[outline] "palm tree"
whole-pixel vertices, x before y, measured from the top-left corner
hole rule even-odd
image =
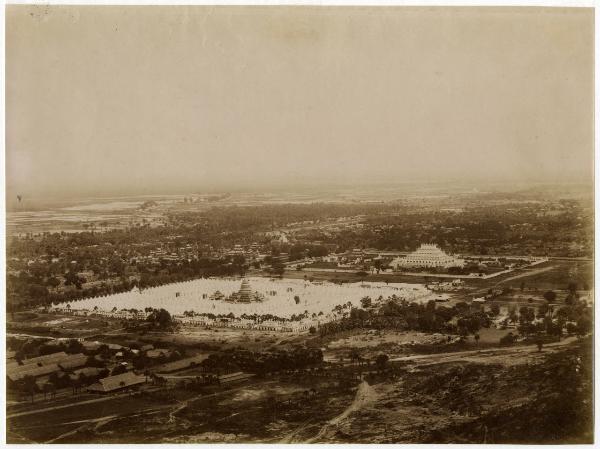
[[[377,356],[376,360],[376,364],[379,370],[383,370],[386,366],[389,359],[389,357],[385,354],[381,354]]]
[[[360,354],[357,348],[352,348],[350,351],[349,357],[352,362],[355,363],[359,361],[360,359]]]
[[[81,383],[79,379],[76,379],[71,381],[72,391],[74,396],[77,393],[81,386]]]
[[[48,399],[47,398],[47,394],[50,393],[51,393],[53,385],[53,384],[52,384],[48,382],[44,384],[42,388],[44,395],[44,400]]]
[[[53,383],[49,383],[50,392],[53,399],[56,397],[56,387]]]
[[[31,397],[31,402],[33,403],[34,401],[34,397],[37,390],[37,385],[34,377],[33,377],[29,375],[25,375],[21,381],[22,387],[22,391],[24,391],[27,395]]]
[[[84,385],[86,385],[87,378],[86,377],[83,373],[80,373],[78,377],[79,388],[81,389]]]

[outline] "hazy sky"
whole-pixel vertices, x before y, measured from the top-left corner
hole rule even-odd
[[[248,7],[89,7],[8,6],[6,16],[6,144],[7,192],[37,195],[184,191],[255,186],[386,181],[485,180],[590,180],[593,168],[593,9],[388,8]]]

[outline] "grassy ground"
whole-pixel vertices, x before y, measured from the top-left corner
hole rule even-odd
[[[49,412],[7,419],[7,439],[10,444],[14,435],[21,435],[36,442],[43,442],[48,441],[60,435],[81,427],[87,419],[92,425],[95,420],[108,417],[137,412],[149,407],[154,407],[160,404],[164,405],[165,401],[161,401],[143,396],[128,396],[109,401],[90,404],[85,404]]]
[[[482,346],[487,345],[497,345],[502,337],[506,335],[510,332],[515,330],[508,329],[502,330],[503,329],[487,328],[481,328],[478,333],[480,337],[478,344]],[[467,340],[477,346],[472,336]]]
[[[98,407],[76,407],[51,414],[43,414],[9,420],[9,442],[32,440],[36,442],[50,441],[60,436],[60,443],[124,443],[193,442],[242,442],[265,441],[275,442],[308,420],[318,427],[347,407],[355,394],[351,386],[338,387],[336,380],[300,379],[263,381],[248,385],[234,386],[229,390],[201,396],[196,393],[179,389],[170,390],[166,399],[159,395],[152,397],[132,397],[108,402]],[[320,393],[309,396],[302,394],[310,388],[315,388]]]
[[[317,441],[324,443],[483,443],[538,444],[589,443],[593,441],[593,357],[590,338],[575,344],[544,351],[519,351],[486,355],[486,357],[454,358],[444,363],[417,363],[406,367],[397,380],[374,379],[371,399],[335,428],[323,434]]]
[[[42,314],[27,312],[7,315],[7,333],[19,333],[50,337],[86,337],[100,335],[121,327],[120,323],[116,320],[90,317],[70,316],[54,314]]]
[[[584,289],[584,284],[592,288],[594,284],[593,261],[552,261],[548,263],[555,268],[551,270],[522,279],[526,286],[531,286],[543,291],[550,290],[566,290],[570,282],[575,282],[579,289]]]

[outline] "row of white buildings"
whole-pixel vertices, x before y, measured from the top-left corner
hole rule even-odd
[[[195,314],[191,316],[181,315],[173,315],[173,321],[184,326],[193,326],[227,328],[285,332],[302,332],[307,331],[312,327],[318,329],[320,322],[316,320],[304,319],[300,321],[286,321],[266,320],[259,322],[250,319],[218,317],[212,318],[208,316]],[[68,314],[76,316],[97,316],[110,318],[143,321],[149,316],[150,312],[135,310],[114,310],[110,311],[100,310],[75,309],[70,307],[55,307],[51,310],[55,313]]]
[[[319,322],[315,320],[287,321],[266,320],[259,322],[250,319],[238,318],[212,318],[205,316],[176,316],[173,321],[185,326],[196,326],[209,327],[230,328],[266,331],[287,332],[303,332],[307,331],[312,327],[318,330]]]

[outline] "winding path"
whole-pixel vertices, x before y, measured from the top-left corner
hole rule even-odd
[[[350,414],[361,409],[364,405],[372,402],[376,400],[377,396],[373,388],[364,380],[358,387],[354,400],[341,414],[330,420],[323,426],[315,436],[305,441],[305,443],[311,443],[316,442],[322,438],[329,430],[338,426],[342,422],[347,419]]]

